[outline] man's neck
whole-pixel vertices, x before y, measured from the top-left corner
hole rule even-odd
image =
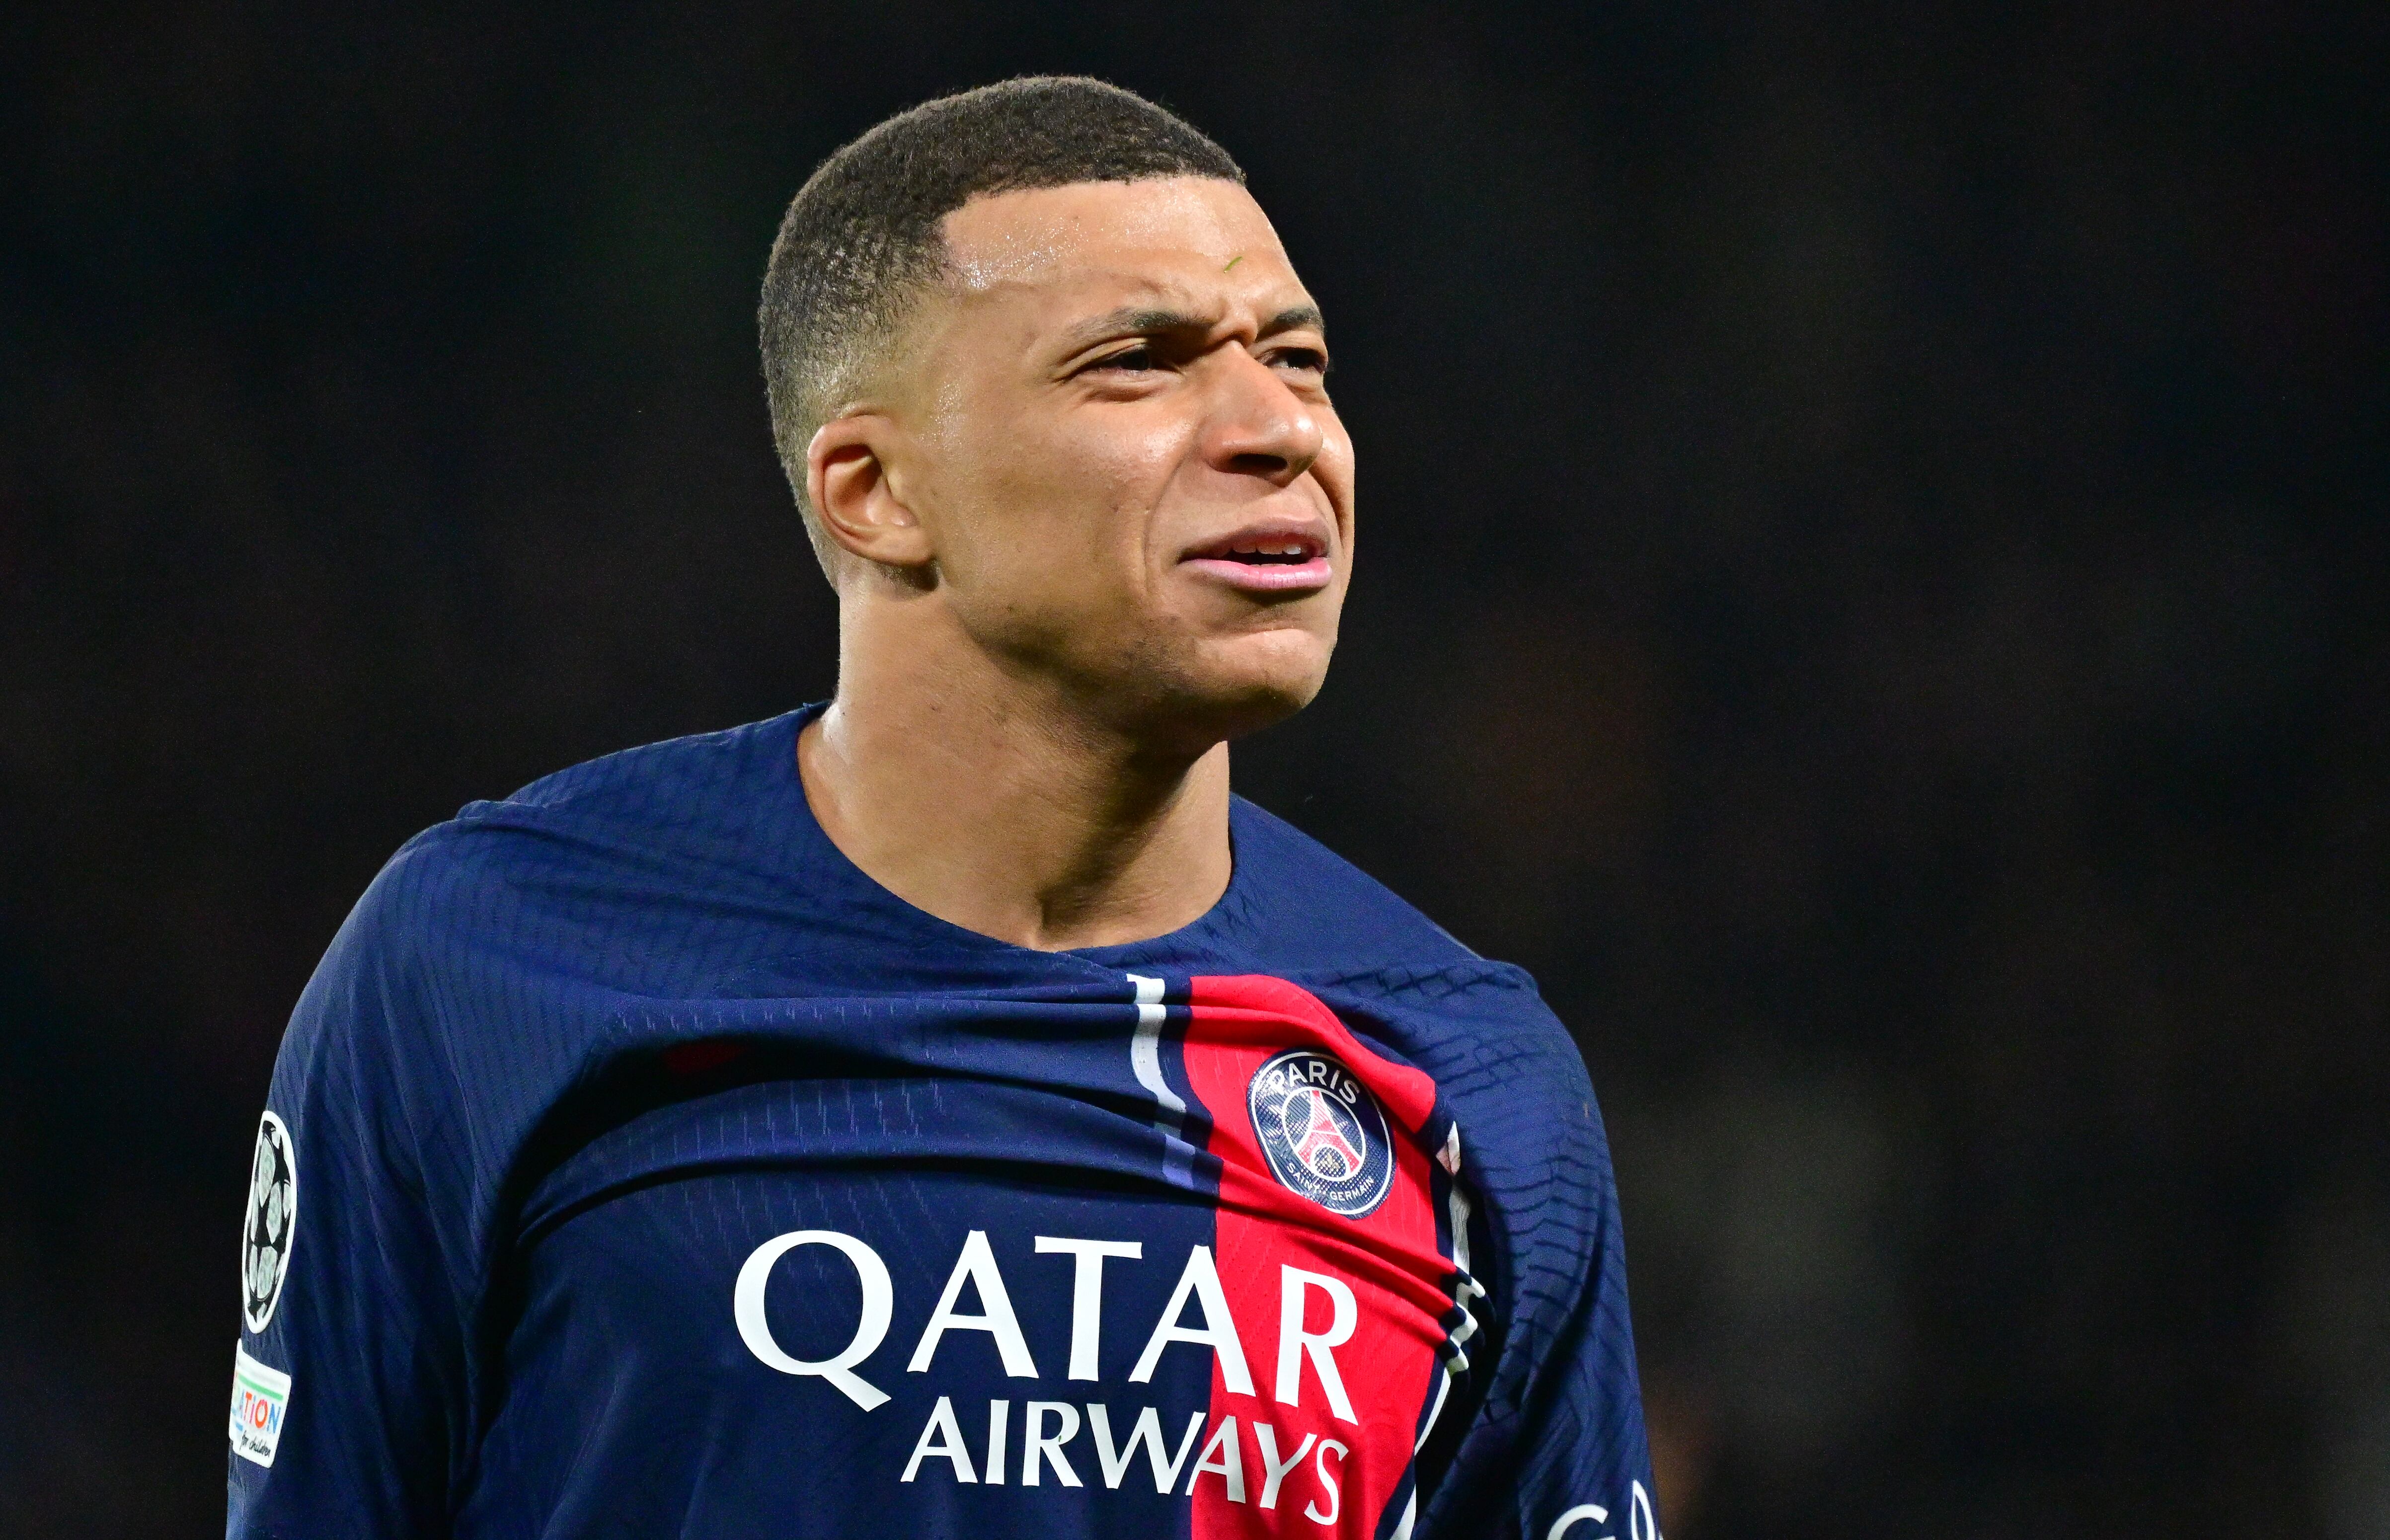
[[[968,649],[929,648],[945,657],[895,656],[844,635],[838,699],[801,735],[797,754],[804,793],[828,838],[867,875],[910,904],[957,926],[1025,947],[1049,951],[1125,943],[1169,932],[1199,918],[1225,892],[1230,874],[1227,745],[1218,744],[1193,759],[1156,753],[1060,706]]]

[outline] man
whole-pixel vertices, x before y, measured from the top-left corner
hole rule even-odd
[[[882,124],[828,160],[789,209],[766,276],[761,327],[777,439],[841,606],[840,686],[829,708],[600,759],[464,813],[409,842],[366,894],[302,998],[278,1062],[253,1169],[231,1434],[231,1533],[256,1536],[1656,1536],[1607,1151],[1580,1059],[1522,972],[1475,956],[1374,883],[1228,790],[1227,741],[1299,710],[1321,686],[1352,562],[1354,451],[1327,395],[1323,321],[1226,153],[1139,97],[1086,80],[1025,80],[936,101]]]

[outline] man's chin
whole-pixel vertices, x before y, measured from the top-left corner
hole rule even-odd
[[[1195,660],[1155,683],[1148,697],[1142,728],[1154,738],[1191,753],[1266,728],[1292,716],[1314,699],[1325,683],[1329,646],[1313,641],[1310,645],[1275,648],[1232,647]]]

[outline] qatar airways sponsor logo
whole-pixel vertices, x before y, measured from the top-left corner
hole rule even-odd
[[[1142,1453],[1156,1493],[1193,1495],[1203,1475],[1215,1476],[1225,1500],[1275,1510],[1284,1496],[1303,1495],[1303,1515],[1321,1526],[1335,1524],[1342,1509],[1341,1468],[1351,1448],[1341,1440],[1308,1432],[1287,1449],[1275,1424],[1250,1416],[1244,1420],[1253,1445],[1250,1473],[1237,1415],[1222,1415],[1205,1439],[1207,1413],[1191,1412],[1173,1448],[1156,1407],[1140,1406],[1134,1424],[1116,1431],[1110,1405],[1088,1402],[1084,1408],[1094,1456],[1093,1469],[1108,1489],[1118,1489],[1136,1469]],[[1009,1467],[1007,1450],[1012,1416],[1009,1399],[988,1401],[986,1436],[975,1453],[949,1397],[941,1395],[917,1442],[899,1481],[914,1482],[927,1464],[960,1483],[1006,1484]],[[1019,1485],[1034,1488],[1048,1474],[1060,1485],[1078,1488],[1086,1483],[1065,1449],[1083,1427],[1080,1407],[1073,1403],[1029,1400],[1022,1409]],[[1296,1474],[1300,1489],[1289,1485],[1289,1474]],[[1200,1440],[1202,1452],[1188,1466]]]
[[[899,1481],[947,1478],[958,1483],[1083,1486],[1092,1477],[1110,1488],[1150,1477],[1157,1492],[1191,1494],[1210,1475],[1227,1501],[1274,1508],[1301,1497],[1301,1511],[1317,1524],[1334,1525],[1342,1508],[1341,1468],[1352,1445],[1317,1431],[1297,1436],[1258,1415],[1168,1414],[1153,1406],[1096,1402],[991,1399],[983,1409],[940,1396],[917,1439]],[[734,1284],[733,1316],[741,1339],[758,1360],[780,1373],[823,1379],[867,1413],[886,1404],[891,1395],[859,1371],[883,1344],[893,1316],[893,1283],[884,1261],[867,1242],[842,1232],[816,1228],[776,1236],[751,1253]],[[1272,1401],[1298,1411],[1308,1405],[1357,1430],[1358,1420],[1335,1354],[1359,1325],[1356,1293],[1343,1279],[1282,1264],[1275,1353],[1265,1367]],[[944,1339],[957,1331],[987,1333],[1009,1379],[1041,1379],[985,1231],[972,1229],[962,1246],[933,1311],[905,1364],[906,1373],[929,1373]],[[853,1334],[839,1353],[807,1361],[790,1355],[772,1335],[765,1307],[774,1268],[789,1252],[812,1245],[838,1251],[854,1269],[862,1298]],[[1166,1348],[1181,1342],[1209,1349],[1229,1393],[1260,1399],[1253,1364],[1236,1329],[1210,1245],[1191,1246],[1168,1302],[1143,1338],[1128,1383],[1150,1384]],[[1071,1260],[1072,1318],[1064,1380],[1096,1381],[1104,1328],[1103,1280],[1108,1262],[1144,1260],[1140,1241],[1039,1236],[1035,1252]],[[976,1296],[976,1311],[961,1308],[966,1284]]]

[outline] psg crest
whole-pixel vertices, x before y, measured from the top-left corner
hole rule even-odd
[[[251,1332],[263,1332],[272,1318],[288,1271],[295,1228],[295,1151],[285,1124],[269,1110],[263,1113],[256,1143],[245,1223],[242,1264],[245,1323]]]
[[[1248,1089],[1249,1112],[1264,1156],[1279,1183],[1341,1216],[1358,1219],[1376,1210],[1391,1187],[1394,1161],[1384,1115],[1371,1093],[1334,1057],[1303,1048],[1276,1055],[1256,1071]]]

